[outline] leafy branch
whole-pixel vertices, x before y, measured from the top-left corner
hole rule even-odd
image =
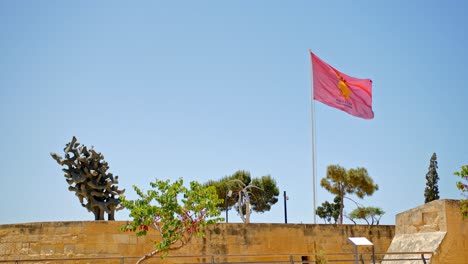
[[[176,250],[184,246],[191,240],[193,236],[203,236],[205,227],[212,224],[222,221],[223,219],[218,217],[221,213],[216,206],[223,200],[219,200],[214,187],[204,187],[199,183],[195,181],[190,182],[190,188],[185,187],[181,178],[172,183],[168,180],[164,181],[158,180],[149,184],[153,188],[145,192],[136,186],[132,186],[140,198],[136,200],[130,200],[122,199],[122,205],[130,211],[130,216],[133,220],[120,228],[123,231],[128,231],[135,232],[137,236],[145,236],[153,231],[156,235],[156,239],[154,239],[155,249],[141,257],[137,262],[137,264],[160,253],[162,258],[167,256],[170,251]]]

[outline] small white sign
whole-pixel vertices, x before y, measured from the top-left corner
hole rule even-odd
[[[373,246],[373,243],[368,240],[367,238],[363,237],[350,237],[347,239],[349,239],[351,243],[357,246]]]

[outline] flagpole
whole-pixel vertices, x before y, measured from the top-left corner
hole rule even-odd
[[[312,68],[311,71],[311,121],[311,129],[312,149],[312,170],[313,190],[313,212],[314,218],[313,216],[314,222],[312,223],[316,224],[316,183],[315,170],[316,166],[315,161],[315,126],[314,109],[315,103],[314,105],[313,90],[313,83]],[[313,53],[311,49],[309,49],[309,53]],[[313,67],[312,63],[310,67]]]
[[[314,102],[312,98],[311,113],[311,126],[312,134],[311,132],[312,140],[312,169],[313,189],[313,208],[314,220],[314,224],[316,224],[316,181],[315,172],[316,168],[315,155],[315,127],[314,122],[315,124],[314,113]]]

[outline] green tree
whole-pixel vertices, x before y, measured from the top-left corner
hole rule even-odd
[[[465,181],[466,183],[468,180],[468,165],[463,165],[460,171],[453,174],[461,178],[461,180]],[[464,197],[468,197],[467,192],[468,194],[468,184],[461,182],[463,181],[458,181],[456,184],[457,188],[461,191]],[[462,199],[460,200],[461,204],[461,212],[464,218],[468,217],[468,200],[466,199]]]
[[[378,225],[381,218],[385,213],[381,208],[377,207],[358,207],[350,213],[348,217],[352,222],[356,224],[355,220],[358,219],[364,220],[369,225]]]
[[[347,198],[347,194],[353,194],[362,199],[366,195],[371,195],[378,189],[378,185],[374,183],[373,179],[368,174],[367,169],[359,167],[355,169],[351,169],[347,170],[339,165],[331,165],[327,167],[327,173],[326,177],[322,178],[320,184],[324,188],[331,193],[340,197],[339,225],[343,223],[343,218],[344,198]]]
[[[252,211],[262,213],[270,210],[272,205],[274,205],[278,200],[279,190],[276,181],[269,175],[252,179],[250,172],[241,170],[234,173],[233,175],[224,177],[217,181],[210,181],[204,184],[204,186],[215,186],[219,198],[220,197],[227,199],[217,204],[218,210],[228,210],[234,207],[244,223],[250,223],[250,216]]]
[[[333,204],[327,201],[323,202],[321,206],[317,207],[316,214],[321,218],[327,223],[332,223],[332,219],[333,219],[333,223],[336,223],[340,213],[340,203],[341,199],[339,196],[335,196]]]
[[[424,192],[425,202],[426,203],[430,202],[434,200],[438,200],[439,198],[438,181],[439,179],[437,171],[438,166],[437,163],[437,157],[435,152],[431,157],[429,166],[428,171],[426,175],[426,187]]]
[[[145,192],[135,186],[132,186],[140,198],[136,200],[127,200],[122,197],[122,205],[130,211],[130,216],[133,220],[120,228],[123,231],[130,231],[135,232],[138,237],[150,233],[158,236],[153,240],[155,244],[155,250],[141,257],[136,263],[140,263],[160,253],[162,258],[170,253],[168,252],[180,248],[189,242],[193,236],[204,236],[204,227],[221,221],[224,219],[217,217],[221,214],[216,205],[223,200],[219,200],[214,187],[204,187],[199,182],[192,181],[189,188],[184,187],[182,178],[174,182],[157,180],[150,183],[152,189]]]

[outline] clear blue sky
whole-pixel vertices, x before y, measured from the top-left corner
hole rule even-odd
[[[74,194],[68,190],[61,168],[50,156],[50,151],[62,154],[64,146],[72,137],[104,154],[112,172],[120,177],[120,186],[129,198],[134,198],[133,183],[145,189],[154,178],[207,181],[231,174],[240,169],[248,170],[255,177],[269,174],[277,180],[280,190],[288,192],[288,221],[294,223],[312,223],[311,100],[311,68],[308,48],[312,49],[321,58],[346,74],[373,80],[374,120],[359,119],[320,103],[315,103],[317,181],[325,175],[327,165],[339,164],[347,168],[365,167],[381,189],[372,196],[359,201],[364,205],[381,207],[386,211],[382,224],[394,224],[396,214],[423,204],[427,170],[432,152],[438,154],[440,198],[460,199],[453,173],[468,162],[466,107],[468,95],[467,5],[461,1],[270,1],[24,1],[0,1],[0,118],[1,122],[0,153],[0,224],[45,221],[92,220],[94,216],[82,208]],[[252,222],[283,223],[283,196],[270,212],[252,215]],[[334,197],[318,186],[317,205]],[[128,220],[128,212],[121,211],[116,214],[116,220]],[[241,221],[232,210],[229,220]],[[355,206],[347,201],[345,209],[349,212]]]

